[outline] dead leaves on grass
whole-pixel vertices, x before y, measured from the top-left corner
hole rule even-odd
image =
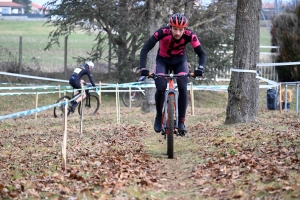
[[[267,196],[276,193],[276,196],[283,199],[290,198],[296,198],[300,196],[299,178],[298,174],[300,170],[299,150],[300,140],[299,130],[296,129],[295,123],[287,122],[288,126],[287,130],[279,130],[273,127],[264,127],[259,123],[252,123],[251,125],[243,124],[235,125],[234,129],[235,133],[230,133],[230,129],[226,126],[219,129],[213,129],[209,135],[202,135],[202,137],[198,142],[202,145],[202,141],[206,141],[206,146],[202,147],[198,154],[204,161],[193,168],[192,177],[205,195],[209,197],[213,196],[217,198],[225,197],[236,198],[251,198],[258,195]]]
[[[68,133],[67,160],[67,168],[65,172],[61,171],[61,156],[59,151],[62,139],[62,132],[57,128],[61,122],[50,120],[43,121],[41,126],[31,126],[27,124],[28,120],[18,126],[13,125],[0,130],[1,137],[0,142],[1,151],[0,160],[0,188],[1,198],[14,199],[22,198],[39,199],[45,198],[52,199],[83,199],[88,197],[98,199],[108,199],[114,197],[122,197],[126,199],[129,195],[128,188],[134,187],[134,192],[155,191],[159,190],[168,193],[169,189],[181,192],[187,190],[192,197],[223,199],[252,199],[256,198],[271,199],[275,196],[280,199],[300,198],[299,177],[300,166],[299,157],[300,153],[299,122],[293,117],[286,117],[278,116],[268,121],[268,116],[260,117],[260,122],[228,126],[224,125],[222,120],[216,112],[209,118],[210,110],[206,110],[206,120],[201,120],[201,115],[197,116],[199,123],[192,125],[188,125],[189,133],[183,140],[192,140],[196,149],[190,152],[193,157],[189,159],[182,158],[165,162],[162,157],[154,158],[145,151],[143,140],[151,122],[147,116],[137,115],[140,122],[133,125],[115,124],[107,118],[105,123],[99,123],[97,117],[85,124],[84,134],[80,136],[78,132],[78,125],[72,121]],[[172,170],[179,168],[169,164],[186,165],[185,171],[178,172]],[[144,197],[136,192],[133,196],[139,198]],[[184,197],[186,193],[180,194],[175,197]],[[151,198],[158,199],[154,194]]]

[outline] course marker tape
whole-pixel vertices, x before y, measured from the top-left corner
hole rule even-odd
[[[47,78],[34,76],[19,74],[4,72],[0,72],[0,74],[5,75],[20,77],[27,78],[35,79],[44,80],[53,81],[60,82],[64,82],[68,83],[70,81],[66,80],[58,79]]]
[[[61,106],[59,105],[66,103],[64,102],[61,102],[54,104],[46,106],[45,106],[38,108],[30,110],[23,111],[15,113],[2,116],[0,116],[0,120],[2,120],[10,118],[15,118],[24,116],[36,113],[42,111],[58,106]]]

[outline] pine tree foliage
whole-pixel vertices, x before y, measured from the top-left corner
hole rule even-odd
[[[294,12],[290,12],[284,13],[274,18],[272,22],[272,27],[271,34],[272,38],[271,41],[272,45],[280,47],[280,51],[278,56],[276,56],[275,61],[278,62],[295,62],[300,61],[300,45],[299,20],[300,6],[298,6]],[[278,66],[276,67],[278,74],[279,81],[285,82],[296,81],[300,80],[300,65],[294,66]]]
[[[21,4],[25,6],[24,11],[26,13],[30,13],[31,7],[31,5],[32,1],[30,0],[13,0],[13,2]]]

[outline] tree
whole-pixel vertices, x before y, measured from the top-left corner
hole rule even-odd
[[[280,47],[279,55],[275,57],[276,62],[295,62],[300,60],[300,36],[299,32],[300,18],[299,20],[300,14],[300,5],[293,12],[289,12],[283,13],[275,17],[272,21],[272,25],[271,34],[272,38],[271,41],[272,45]],[[296,66],[277,66],[276,68],[278,75],[279,81],[285,82],[292,81],[298,81],[300,78],[300,66],[294,65]],[[276,52],[273,49],[272,52]]]
[[[256,72],[257,68],[256,64],[257,64],[259,57],[259,18],[262,4],[261,0],[255,0],[251,1],[247,0],[237,0],[236,25],[234,43],[233,64],[233,68],[243,70],[253,70]],[[250,122],[255,120],[258,108],[259,81],[256,78],[256,73],[243,72],[236,72],[232,71],[231,80],[228,89],[228,103],[226,113],[226,124]]]
[[[29,13],[31,9],[31,2],[32,4],[31,0],[13,0],[13,2],[21,4],[25,6],[24,11],[25,13]]]
[[[116,70],[116,75],[119,83],[132,81],[133,77],[133,73],[129,73],[138,66],[138,61],[136,55],[143,42],[140,36],[145,34],[145,20],[142,16],[144,5],[143,1],[134,0],[130,1],[124,0],[115,1],[107,0],[102,0],[98,1],[94,0],[85,1],[69,0],[51,0],[44,5],[50,12],[46,23],[56,27],[56,30],[50,32],[49,36],[50,40],[45,50],[49,50],[55,44],[59,45],[59,38],[62,36],[67,36],[76,31],[77,30],[81,30],[90,33],[94,33],[95,37],[95,44],[89,53],[90,58],[77,57],[78,62],[80,62],[84,59],[89,59],[96,61],[102,58],[103,49],[107,46],[108,40],[111,48],[109,50],[109,61],[113,60],[112,56],[115,55],[117,60],[115,64]],[[58,19],[54,20],[51,19],[52,16],[58,16]]]
[[[50,0],[44,6],[51,12],[46,23],[55,26],[56,30],[52,31],[49,35],[49,42],[45,50],[50,49],[52,45],[59,44],[59,38],[63,36],[67,36],[76,31],[81,30],[96,35],[95,40],[95,44],[89,53],[90,57],[88,58],[77,57],[78,63],[85,59],[91,59],[95,61],[103,59],[103,51],[109,46],[108,53],[109,51],[108,64],[112,63],[116,68],[115,75],[119,78],[118,82],[128,82],[135,79],[136,74],[130,72],[138,66],[139,60],[139,52],[141,47],[144,43],[160,26],[168,24],[168,20],[171,14],[177,12],[181,12],[188,16],[191,27],[196,34],[200,36],[200,40],[204,42],[204,47],[205,51],[209,52],[210,65],[207,69],[217,68],[221,70],[231,57],[229,51],[232,47],[233,36],[234,19],[232,19],[233,8],[235,0],[220,0],[207,9],[195,5],[193,0],[180,0],[175,2],[171,0],[156,0],[150,1],[128,0],[89,0],[85,1],[69,0]],[[146,111],[151,111],[154,104],[154,89],[147,91],[146,103],[143,108]],[[157,50],[156,47],[149,53],[147,66],[151,70],[153,69]],[[188,60],[194,67],[198,66],[195,56],[195,52],[188,46]],[[57,20],[52,20],[51,16],[56,16]],[[116,63],[111,62],[115,57]],[[219,44],[229,44],[225,46]],[[209,73],[207,73],[206,77],[209,77]]]

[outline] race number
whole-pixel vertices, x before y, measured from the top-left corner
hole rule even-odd
[[[83,70],[80,68],[76,68],[74,71],[74,73],[78,74]]]

